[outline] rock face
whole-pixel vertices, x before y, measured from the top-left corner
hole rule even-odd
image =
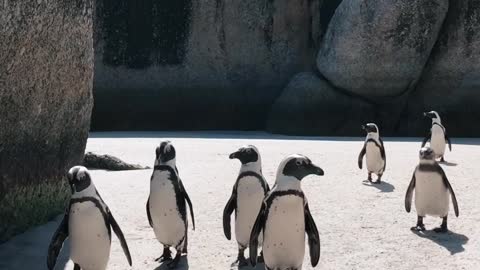
[[[315,65],[315,57],[322,29],[317,22],[322,11],[323,0],[245,0],[241,1],[223,0],[191,0],[163,1],[145,0],[141,4],[126,0],[97,0],[95,31],[95,77],[94,81],[95,103],[93,129],[258,129],[263,127],[269,107],[292,75],[304,70],[311,70]]]
[[[417,0],[407,1],[385,0],[376,1],[362,0],[343,0],[337,9],[330,23],[320,48],[317,59],[317,65],[320,72],[335,86],[351,93],[371,99],[379,97],[395,97],[411,89],[420,77],[423,69],[437,38],[448,8],[449,0]]]
[[[416,89],[410,96],[408,110],[410,118],[408,129],[409,133],[414,130],[421,129],[426,130],[424,121],[415,121],[422,112],[428,110],[438,110],[443,117],[443,122],[447,127],[450,134],[468,136],[480,135],[480,129],[475,125],[480,119],[480,96],[478,92],[480,86],[480,2],[473,0],[464,1],[451,1],[448,15],[438,41],[434,49],[420,81]]]
[[[21,1],[5,1],[0,4],[0,172],[0,242],[32,225],[44,222],[63,211],[68,190],[63,180],[68,167],[81,163],[88,134],[92,106],[93,58],[93,0],[63,1]]]
[[[346,95],[335,89],[328,82],[311,72],[296,74],[288,84],[274,104],[267,123],[267,129],[272,132],[301,135],[311,135],[315,134],[343,136],[342,135],[362,134],[361,125],[367,122],[373,121],[375,117],[372,105],[360,99]]]

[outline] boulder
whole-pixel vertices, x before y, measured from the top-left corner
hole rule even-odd
[[[88,135],[92,105],[93,59],[93,0],[61,1],[37,1],[19,0],[2,2],[0,10],[0,177],[0,242],[30,226],[45,222],[63,211],[69,190],[64,180],[67,171],[70,167],[81,163]]]
[[[92,128],[100,130],[164,129],[258,129],[263,128],[269,106],[278,95],[279,91],[295,73],[314,68],[322,27],[316,22],[320,17],[322,0],[244,0],[240,1],[222,0],[210,0],[142,1],[143,5],[127,0],[97,0],[96,4],[95,41],[95,106]],[[330,15],[326,10],[331,6],[325,6],[323,12]],[[161,117],[168,114],[176,117]]]
[[[414,0],[408,1],[386,0],[373,1],[367,0],[343,0],[336,10],[320,47],[317,58],[317,66],[322,75],[326,77],[334,86],[354,94],[373,100],[377,98],[394,97],[401,95],[411,89],[419,78],[432,50],[448,9],[449,0]]]
[[[337,136],[348,135],[364,135],[360,127],[362,124],[376,120],[374,110],[374,106],[368,102],[341,92],[333,87],[324,79],[311,72],[306,72],[295,75],[285,88],[280,96],[273,105],[267,121],[267,130],[274,133],[278,133],[300,135],[333,135]]]
[[[466,0],[462,1],[451,1],[450,8],[438,41],[427,64],[420,81],[414,92],[410,96],[408,110],[409,117],[408,121],[409,125],[405,127],[410,135],[416,135],[415,130],[421,130],[423,134],[428,129],[429,121],[422,120],[421,112],[428,110],[437,110],[441,115],[450,135],[473,136],[480,136],[480,130],[475,123],[480,122],[480,96],[478,92],[480,86],[480,2],[473,0]]]
[[[131,164],[127,163],[116,157],[107,154],[101,155],[90,152],[86,152],[84,158],[83,165],[90,169],[101,169],[113,171],[132,170],[137,170],[150,169],[150,167],[146,167],[138,164]]]

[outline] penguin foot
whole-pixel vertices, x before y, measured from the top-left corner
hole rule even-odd
[[[424,225],[418,225],[414,227],[411,227],[411,229],[412,231],[421,232],[426,230]]]
[[[172,260],[171,251],[170,252],[169,248],[164,248],[163,254],[159,257],[154,260],[157,262],[163,262],[167,261]]]
[[[260,263],[264,263],[263,251],[262,251],[257,259],[257,262]]]
[[[244,257],[238,257],[236,261],[231,264],[231,267],[243,267],[248,266],[248,262],[246,258]]]
[[[376,182],[371,182],[374,184],[381,184],[382,183],[381,180],[377,180]]]
[[[448,232],[448,228],[446,227],[441,226],[443,227],[434,228],[433,231],[437,233],[446,233]]]
[[[168,268],[172,269],[177,267],[178,264],[180,260],[181,254],[180,256],[180,252],[178,252],[174,259],[171,262],[167,263]]]
[[[440,161],[441,163],[445,163],[445,161],[444,157],[441,157]]]

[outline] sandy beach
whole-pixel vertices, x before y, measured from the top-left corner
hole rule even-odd
[[[449,219],[449,233],[440,235],[430,231],[442,222],[437,218],[425,218],[425,224],[428,231],[423,234],[415,234],[409,230],[416,222],[415,210],[407,214],[404,208],[404,196],[414,168],[418,162],[418,152],[422,138],[384,138],[387,157],[387,167],[382,185],[373,185],[366,182],[367,172],[357,168],[357,158],[363,144],[363,138],[292,137],[246,132],[180,132],[175,133],[161,132],[116,133],[91,133],[87,146],[87,151],[113,155],[128,162],[152,167],[155,155],[155,147],[164,139],[170,139],[176,148],[177,164],[182,180],[193,203],[196,222],[196,231],[189,230],[189,249],[188,260],[183,258],[178,269],[238,269],[230,265],[236,259],[237,247],[235,240],[229,241],[223,236],[222,221],[222,211],[229,197],[240,166],[239,160],[229,160],[228,155],[244,144],[254,144],[261,151],[264,174],[271,187],[274,183],[277,166],[286,155],[296,153],[304,154],[325,171],[325,177],[309,176],[303,180],[302,187],[309,201],[311,211],[320,233],[321,243],[321,255],[320,262],[316,269],[480,269],[480,167],[480,139],[453,139],[453,151],[446,154],[447,164],[442,165],[456,193],[461,215],[456,219],[451,209]],[[153,260],[161,255],[162,249],[148,223],[145,206],[149,191],[150,170],[110,172],[101,170],[92,170],[93,182],[124,232],[133,260],[133,267],[129,267],[117,238],[113,236],[109,269],[168,269],[160,264]],[[46,254],[49,241],[61,217],[56,220],[30,230],[0,245],[0,269],[46,269]],[[73,269],[73,265],[68,259],[68,243],[64,248],[56,269]],[[307,251],[303,269],[312,269]],[[262,264],[255,269],[264,269]]]

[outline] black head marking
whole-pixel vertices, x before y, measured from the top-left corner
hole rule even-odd
[[[88,171],[85,167],[77,166],[75,166],[68,172],[67,177],[71,188],[72,194],[75,192],[80,192],[89,187],[91,183],[91,179],[90,175]]]
[[[435,154],[432,148],[428,147],[424,147],[420,149],[419,155],[421,160],[435,160]]]
[[[259,154],[254,146],[249,145],[241,148],[237,151],[231,154],[230,154],[229,158],[232,159],[239,159],[243,165],[244,164],[245,164],[258,161],[259,159]]]
[[[319,175],[324,175],[324,171],[320,168],[313,164],[309,158],[301,156],[303,157],[299,157],[293,158],[286,163],[283,169],[282,174],[288,176],[292,176],[299,180],[301,180],[305,177],[312,174]]]
[[[176,156],[176,152],[174,147],[170,141],[165,141],[161,142],[160,146],[156,148],[156,159],[163,163],[167,162],[175,158]]]
[[[424,114],[424,118],[425,117],[432,119],[437,119],[437,114],[433,111],[429,111],[431,112],[424,112],[423,116]]]
[[[376,125],[372,123],[369,123],[365,125],[362,125],[362,129],[363,129],[368,133],[378,133],[378,129]]]

